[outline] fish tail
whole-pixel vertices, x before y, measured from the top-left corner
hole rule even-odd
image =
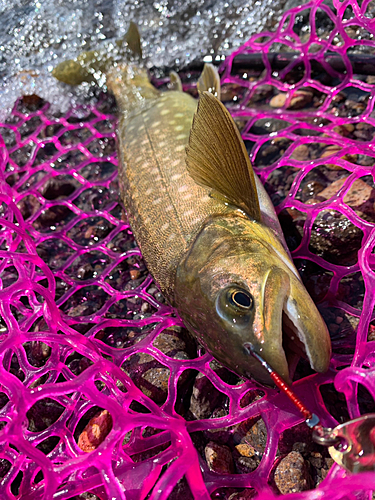
[[[143,100],[158,96],[158,91],[151,85],[146,71],[142,66],[142,50],[139,30],[134,22],[130,22],[130,26],[124,37],[116,41],[114,51],[109,51],[105,48],[83,52],[77,58],[64,61],[57,65],[52,72],[53,76],[60,81],[70,85],[78,85],[85,82],[101,84],[105,81],[109,90],[114,94],[122,111],[129,111],[134,107],[140,105]]]

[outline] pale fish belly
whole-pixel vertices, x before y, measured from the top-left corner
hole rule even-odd
[[[228,209],[224,203],[214,198],[209,197],[209,190],[196,184],[186,171],[185,151],[197,102],[190,95],[180,92],[166,92],[147,104],[143,110],[121,120],[119,126],[119,150],[120,162],[119,171],[122,196],[131,226],[148,268],[163,292],[172,304],[176,269],[178,264],[207,217],[214,214],[225,213]]]

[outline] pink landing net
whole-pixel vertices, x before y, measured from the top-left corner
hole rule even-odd
[[[71,499],[84,492],[93,492],[99,499],[166,500],[182,478],[194,499],[226,498],[225,489],[240,492],[235,498],[249,498],[257,492],[263,500],[277,497],[268,480],[281,436],[303,420],[283,395],[250,381],[228,382],[208,356],[182,338],[180,321],[164,301],[145,269],[127,223],[121,216],[117,185],[117,160],[115,152],[115,120],[108,96],[102,95],[96,107],[73,110],[61,117],[51,116],[48,105],[33,98],[18,101],[9,119],[1,127],[1,142],[0,441],[0,499]],[[375,236],[372,175],[374,162],[374,78],[354,75],[349,60],[350,52],[374,53],[375,20],[365,16],[370,2],[333,1],[334,9],[317,0],[287,12],[275,32],[255,36],[225,62],[223,76],[226,97],[232,92],[230,107],[243,132],[253,162],[262,181],[266,183],[281,216],[295,221],[288,238],[295,259],[315,300],[319,303],[333,337],[334,353],[329,374],[301,376],[293,387],[327,427],[372,409],[375,386],[373,320],[375,276],[373,272]],[[215,436],[257,416],[263,419],[268,437],[260,463],[253,472],[220,474],[210,470],[196,441],[200,434]],[[293,494],[294,499],[326,497],[330,500],[352,498],[375,488],[375,472],[350,476],[334,465],[316,489]],[[208,378],[212,392],[227,403],[208,416],[187,418],[186,397],[197,373]],[[90,419],[100,410],[108,410],[105,424],[95,427],[106,439],[87,453],[78,446],[78,439]],[[249,69],[236,76],[231,74],[234,55],[262,53],[265,69],[260,78],[253,78]],[[295,52],[295,59],[278,74],[272,71],[266,55],[271,50]],[[342,70],[331,68],[328,51],[342,60]],[[324,179],[336,182],[328,195]],[[362,404],[365,393],[369,405]]]

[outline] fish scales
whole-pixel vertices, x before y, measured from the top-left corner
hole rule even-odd
[[[229,210],[224,203],[209,196],[210,189],[199,186],[186,171],[185,152],[197,101],[185,93],[171,91],[154,98],[139,112],[131,113],[119,123],[119,147],[121,166],[120,171],[120,183],[124,202],[132,229],[148,267],[163,292],[172,303],[176,270],[181,258],[200,229],[205,219],[211,215],[224,213]]]

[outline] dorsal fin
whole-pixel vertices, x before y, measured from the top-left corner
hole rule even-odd
[[[221,94],[221,90],[220,77],[216,68],[213,64],[206,63],[197,83],[197,88],[199,92],[204,93],[202,92],[207,91],[216,96],[220,101]]]
[[[186,149],[186,160],[188,172],[197,183],[206,187],[212,188],[227,198],[228,202],[242,209],[253,219],[260,221],[261,217],[259,203],[253,170],[246,149],[239,132],[230,114],[223,104],[209,92],[204,92],[200,97],[197,110],[194,117],[188,145]]]
[[[171,71],[169,74],[170,82],[170,86],[169,84],[170,90],[179,91],[183,91],[182,83],[180,78],[178,74],[174,71]]]
[[[128,47],[132,54],[140,60],[142,59],[142,54],[141,39],[139,31],[137,25],[132,21],[130,21],[129,27],[125,37],[124,37],[127,43]]]

